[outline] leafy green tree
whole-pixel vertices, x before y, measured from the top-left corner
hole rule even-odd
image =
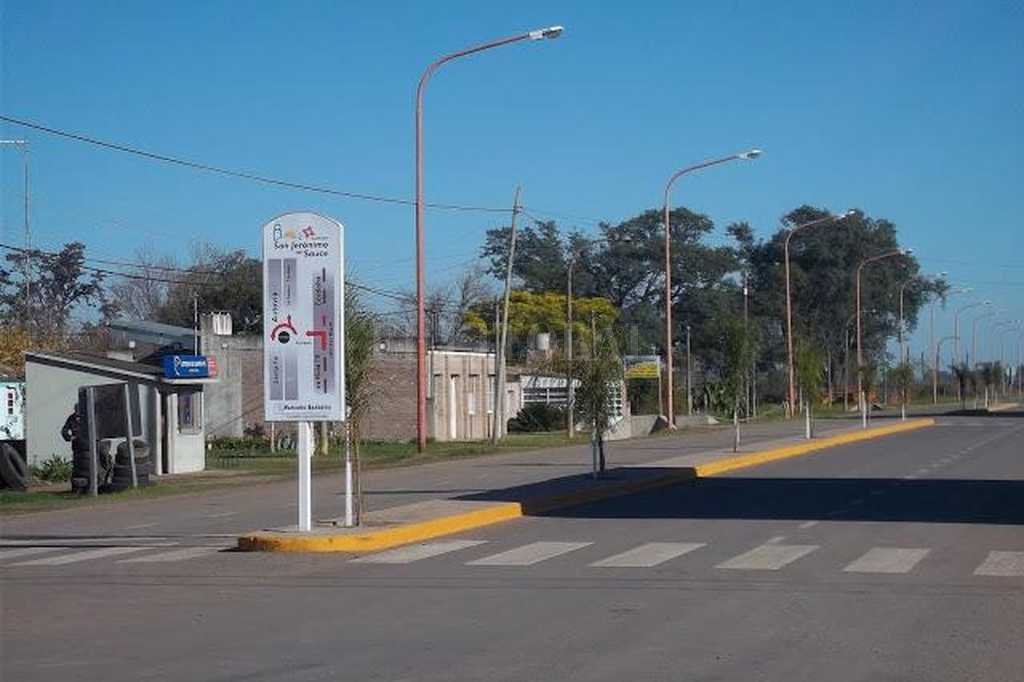
[[[197,255],[186,273],[176,273],[166,295],[166,301],[155,310],[157,321],[190,328],[193,323],[194,296],[201,311],[221,311],[231,313],[235,330],[246,332],[260,331],[262,324],[262,264],[260,260],[249,256],[242,250],[223,251],[207,246]]]
[[[745,378],[756,354],[756,344],[750,329],[739,316],[729,315],[716,320],[713,326],[718,346],[722,352],[723,363],[721,368],[719,388],[731,414],[734,426],[734,451],[739,449],[741,437],[739,421],[740,406],[745,392]]]
[[[607,466],[604,449],[604,437],[611,424],[614,413],[610,398],[611,392],[617,390],[623,378],[623,368],[617,349],[614,336],[606,326],[598,329],[597,338],[593,340],[591,353],[581,360],[579,368],[579,384],[575,393],[575,404],[577,413],[582,420],[591,425],[593,444],[596,450],[599,463],[598,469],[603,472]]]
[[[906,420],[906,408],[910,401],[910,397],[915,375],[913,367],[909,362],[904,362],[892,369],[890,375],[892,379],[898,387],[900,393],[901,411],[901,418]]]
[[[555,221],[534,221],[532,225],[527,225],[517,231],[515,261],[513,265],[513,275],[519,280],[521,288],[533,293],[564,290],[566,285],[567,258],[559,229]],[[480,255],[490,261],[490,273],[497,279],[503,280],[506,274],[510,236],[510,226],[488,230]]]
[[[813,434],[813,407],[821,398],[825,372],[825,354],[819,346],[801,338],[796,341],[794,352],[794,358],[796,381],[805,402],[807,428],[806,433],[807,438],[811,438]]]
[[[966,409],[966,387],[969,382],[972,387],[972,392],[975,396],[975,402],[977,402],[977,392],[978,374],[976,371],[972,371],[965,362],[951,364],[950,370],[953,375],[959,389],[958,394],[960,398],[961,409]]]
[[[80,308],[87,307],[99,312],[101,318],[105,319],[113,315],[116,307],[105,295],[103,274],[95,270],[91,271],[86,264],[85,245],[80,242],[69,242],[57,253],[35,251],[29,256],[20,251],[8,253],[6,257],[7,267],[0,267],[0,316],[5,324],[25,328],[33,338],[46,338],[61,342],[66,339],[73,313]],[[24,275],[27,258],[31,264],[27,282]],[[31,296],[26,312],[26,288]]]
[[[794,331],[795,336],[818,339],[830,360],[830,370],[834,373],[843,352],[846,322],[854,308],[854,274],[859,263],[868,257],[899,248],[896,225],[887,220],[857,213],[837,223],[815,227],[801,232],[792,240],[790,253]],[[862,315],[864,358],[877,365],[885,353],[887,340],[896,334],[898,327],[898,291],[900,284],[919,276],[917,259],[908,256],[883,260],[872,264],[864,270],[862,280],[862,309],[873,313]],[[785,314],[785,282],[783,246],[788,230],[783,226],[767,241],[757,243],[750,251],[751,285],[755,294],[751,300],[752,315],[769,320],[780,320]],[[948,288],[945,282],[920,278],[905,289],[904,316],[909,330],[914,330],[922,306],[933,295],[942,295]],[[784,325],[774,324],[765,326],[772,331],[765,347],[774,363],[785,361]],[[796,225],[825,217],[829,213],[821,208],[801,206],[782,218],[786,225]]]

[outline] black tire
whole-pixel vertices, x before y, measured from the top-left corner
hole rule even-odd
[[[14,490],[23,491],[28,490],[29,476],[27,464],[9,443],[0,443],[0,478],[7,487]]]

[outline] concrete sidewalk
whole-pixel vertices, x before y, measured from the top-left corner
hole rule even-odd
[[[852,422],[840,422],[818,431],[818,437],[809,441],[793,436],[773,439],[763,434],[738,454],[731,449],[731,431],[726,432],[730,439],[730,447],[679,447],[678,433],[634,442],[613,460],[619,464],[595,479],[589,471],[589,452],[581,453],[574,447],[558,451],[562,457],[576,456],[573,463],[550,461],[542,473],[514,476],[516,483],[509,487],[494,487],[480,491],[463,491],[462,495],[434,498],[364,513],[360,528],[342,528],[338,519],[320,519],[313,531],[304,534],[292,526],[255,531],[238,537],[240,550],[295,552],[357,552],[374,551],[492,524],[496,522],[669,485],[694,478],[815,452],[826,448],[933,425],[931,418],[908,421],[882,420],[882,425],[864,431]],[[581,471],[580,454],[587,454],[585,473]]]

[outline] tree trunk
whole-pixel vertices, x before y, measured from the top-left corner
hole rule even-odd
[[[737,452],[740,445],[740,427],[738,417],[738,410],[739,412],[738,401],[734,405],[733,417],[734,431],[734,437],[733,452]]]

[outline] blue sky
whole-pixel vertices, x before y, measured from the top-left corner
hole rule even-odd
[[[916,249],[926,271],[944,270],[1014,318],[1024,318],[1024,270],[1019,203],[1022,163],[1024,9],[1017,3],[708,3],[521,3],[189,2],[65,2],[0,0],[0,112],[189,159],[357,192],[409,197],[413,188],[413,94],[420,72],[436,56],[483,41],[554,23],[567,26],[560,40],[512,45],[450,64],[432,79],[426,106],[428,201],[507,207],[518,183],[530,210],[587,231],[657,205],[666,176],[681,165],[759,145],[766,151],[761,161],[711,169],[679,183],[675,200],[712,217],[721,228],[733,220],[748,220],[762,237],[772,232],[782,214],[804,202],[840,210],[852,206],[896,222],[903,243]],[[369,284],[408,289],[413,281],[412,209],[261,186],[174,168],[0,124],[2,137],[27,137],[32,145],[35,244],[46,248],[82,239],[93,256],[127,257],[140,247],[185,254],[194,239],[256,251],[259,225],[279,213],[303,208],[329,214],[346,224],[349,268]],[[484,231],[498,222],[493,215],[430,211],[427,223],[428,282],[441,283],[472,262]],[[6,242],[21,240],[20,167],[17,153],[0,149],[3,235]],[[951,313],[938,315],[940,333],[951,329]]]

